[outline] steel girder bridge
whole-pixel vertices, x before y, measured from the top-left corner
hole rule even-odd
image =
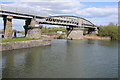
[[[28,34],[28,30],[30,29],[30,30],[34,28],[40,28],[40,30],[42,26],[39,25],[41,24],[47,24],[58,25],[67,26],[67,32],[68,30],[67,36],[69,36],[69,35],[74,29],[78,29],[89,28],[89,31],[88,32],[96,31],[97,29],[97,27],[90,21],[84,18],[79,17],[75,16],[62,15],[58,16],[46,16],[48,17],[44,16],[40,16],[32,14],[27,13],[15,12],[8,11],[4,10],[0,10],[0,16],[3,17],[4,23],[4,30],[5,34],[4,32],[6,38],[11,38],[12,32],[11,33],[12,29],[11,31],[12,27],[12,20],[13,18],[18,19],[25,19],[26,21],[24,28],[25,28],[26,34],[26,35]],[[29,25],[31,25],[32,28],[30,28],[29,29]],[[80,33],[80,34],[84,34],[82,33],[84,32]],[[74,34],[70,35],[73,36],[73,35]]]

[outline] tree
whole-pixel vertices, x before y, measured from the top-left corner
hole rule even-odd
[[[119,39],[118,34],[119,36],[118,31],[118,26],[115,25],[111,23],[109,25],[105,26],[100,26],[99,29],[99,33],[98,31],[99,36],[107,36],[111,37],[112,40],[118,40]]]

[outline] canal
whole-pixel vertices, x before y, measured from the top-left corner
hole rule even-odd
[[[2,52],[2,57],[0,60],[2,60],[2,69],[3,75],[1,75],[5,78],[117,78],[118,76],[118,43],[115,41],[111,41],[91,40],[87,39],[79,40],[71,40],[69,41],[61,39],[62,40],[52,40],[52,42],[51,46],[45,46],[30,48],[26,49],[22,49],[7,51]]]

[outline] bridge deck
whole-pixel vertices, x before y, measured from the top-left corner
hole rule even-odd
[[[37,16],[32,14],[21,13],[15,12],[5,11],[1,10],[0,13],[0,15],[5,16],[9,15],[15,17],[13,18],[22,19],[29,19],[35,17],[40,19],[45,18],[41,16]]]

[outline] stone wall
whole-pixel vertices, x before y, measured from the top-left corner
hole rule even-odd
[[[28,25],[28,29],[27,34],[26,36],[30,38],[41,38],[41,31],[42,25],[38,24],[40,23],[36,21],[37,20],[33,18],[31,22],[30,21],[30,25]]]
[[[68,34],[68,39],[83,39],[83,30],[81,29],[73,29],[69,35]]]
[[[2,47],[0,50],[0,51],[11,50],[25,48],[27,48],[40,46],[51,45],[51,40],[47,40],[43,39],[45,40],[37,40],[23,41],[10,42],[0,43],[0,44]]]
[[[33,28],[35,29],[29,29],[27,33],[27,37],[30,38],[41,38],[41,29],[37,28]]]
[[[12,38],[12,18],[14,17],[10,16],[7,16],[3,18],[4,22],[4,38],[7,39]]]

